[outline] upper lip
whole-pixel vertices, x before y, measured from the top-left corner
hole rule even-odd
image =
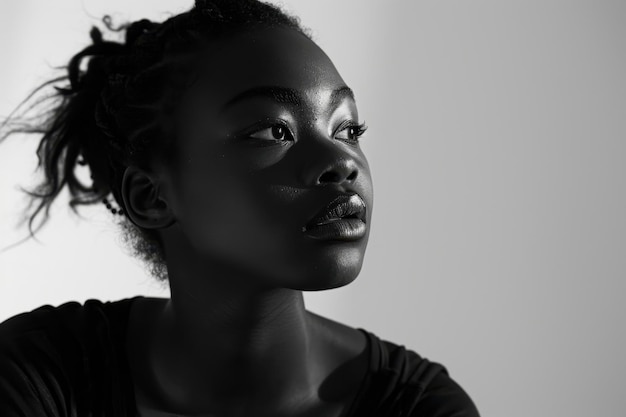
[[[357,218],[366,223],[366,205],[362,198],[356,193],[351,194],[343,194],[338,196],[329,203],[314,216],[307,224],[305,228],[309,228],[334,218],[343,218],[350,217]]]

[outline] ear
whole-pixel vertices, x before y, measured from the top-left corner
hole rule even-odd
[[[127,215],[133,223],[140,227],[147,229],[157,229],[164,228],[170,225],[174,222],[174,217],[166,200],[160,195],[159,184],[156,175],[147,172],[137,167],[131,166],[125,170],[122,182],[122,197],[125,206],[124,208]]]

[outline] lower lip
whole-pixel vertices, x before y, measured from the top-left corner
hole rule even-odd
[[[351,241],[360,239],[364,237],[366,232],[366,225],[362,220],[353,218],[345,218],[320,225],[312,226],[304,230],[305,235],[318,240],[336,240]]]

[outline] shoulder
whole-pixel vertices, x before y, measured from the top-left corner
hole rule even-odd
[[[416,417],[420,416],[443,417],[479,417],[479,412],[474,402],[465,390],[447,372],[439,372],[430,382],[429,386],[425,388],[411,415]]]
[[[96,299],[89,299],[82,304],[75,301],[67,302],[57,306],[43,305],[31,311],[18,314],[7,319],[0,323],[0,329],[1,341],[30,334],[34,332],[43,332],[51,334],[55,331],[79,331],[90,327],[96,320],[107,321],[119,319],[124,315],[123,310],[127,310],[130,302],[139,297],[129,298],[112,302],[108,301],[104,302]]]
[[[49,353],[55,351],[69,351],[79,348],[83,348],[95,342],[104,342],[96,339],[104,339],[119,335],[119,331],[124,329],[127,318],[129,299],[120,300],[115,302],[103,302],[94,298],[81,303],[74,301],[67,302],[58,306],[46,305],[37,308],[29,312],[18,314],[0,323],[0,348],[3,353],[19,347],[24,360],[38,357],[37,353]],[[45,347],[42,352],[38,351]]]
[[[368,335],[375,359],[372,380],[370,387],[370,398],[376,398],[379,407],[383,407],[384,412],[394,416],[418,417],[480,417],[476,406],[466,391],[451,377],[448,369],[442,364],[422,356],[413,350],[407,349],[404,345],[381,339],[373,333],[364,330]]]
[[[124,300],[104,303],[98,300],[88,300],[83,304],[73,301],[57,306],[46,305],[25,313],[18,314],[0,323],[0,411],[2,416],[25,415],[33,415],[60,416],[72,413],[72,408],[86,406],[85,402],[94,386],[93,379],[105,372],[105,367],[111,365],[111,357],[115,349],[114,337],[119,327],[115,322],[123,317]]]

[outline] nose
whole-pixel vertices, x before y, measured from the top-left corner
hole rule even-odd
[[[358,168],[356,163],[352,158],[340,157],[333,160],[333,161],[319,169],[318,168],[317,177],[314,182],[314,185],[338,184],[346,182],[352,182],[358,177]]]
[[[337,139],[330,139],[323,129],[311,131],[301,139],[296,163],[298,165],[301,178],[306,186],[310,187],[330,185],[350,185],[359,180],[364,161],[358,151],[341,142]]]

